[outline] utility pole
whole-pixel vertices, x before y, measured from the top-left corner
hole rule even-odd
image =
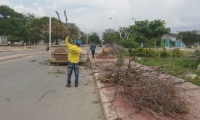
[[[180,35],[181,37],[181,50],[182,48],[182,35]]]
[[[50,11],[49,24],[49,46],[50,58],[51,60],[51,8],[53,1],[54,0],[52,0],[50,6]]]
[[[86,48],[87,50],[88,38],[88,32],[86,35]]]

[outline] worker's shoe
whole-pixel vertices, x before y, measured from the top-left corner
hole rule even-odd
[[[75,87],[78,87],[78,84],[75,84]]]
[[[71,87],[71,84],[67,84],[66,87]]]

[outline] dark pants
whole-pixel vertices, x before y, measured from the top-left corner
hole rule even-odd
[[[95,50],[91,50],[92,54],[92,58],[94,58]]]
[[[71,84],[71,77],[73,70],[75,74],[75,84],[78,84],[79,72],[79,63],[74,63],[68,62],[68,72],[67,83],[70,84]]]

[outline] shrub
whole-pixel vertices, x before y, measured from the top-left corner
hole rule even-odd
[[[162,58],[166,58],[172,56],[170,54],[165,51],[162,51],[160,54],[161,59]]]
[[[182,60],[184,61],[180,61],[179,65],[180,63],[181,66],[190,68],[195,69],[198,67],[198,62],[190,60]]]
[[[144,48],[137,48],[139,49],[131,50],[130,53],[131,57],[132,56],[145,57],[146,54],[146,57],[153,57],[157,56],[156,52],[150,49]]]
[[[200,62],[200,51],[196,50],[195,52],[195,56],[196,54],[198,56],[198,60],[196,61]]]
[[[175,57],[182,57],[183,56],[183,52],[178,48],[175,48],[173,51],[173,52],[172,56]]]
[[[140,47],[140,43],[139,45],[138,43],[133,41],[134,40],[123,40],[125,41],[121,41],[118,43],[126,48],[132,49],[133,48],[139,48]]]

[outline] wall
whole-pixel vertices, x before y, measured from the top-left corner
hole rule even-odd
[[[0,37],[0,45],[7,45],[7,37],[1,36]]]

